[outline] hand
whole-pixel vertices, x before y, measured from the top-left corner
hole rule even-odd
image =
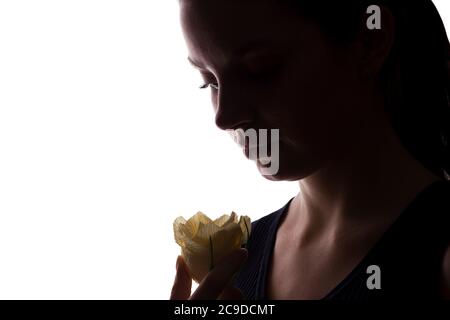
[[[192,280],[189,274],[188,268],[182,256],[178,256],[177,263],[177,271],[171,293],[170,300],[236,300],[243,299],[243,296],[240,290],[229,285],[230,282],[234,273],[238,271],[247,258],[248,254],[247,250],[242,248],[232,252],[227,256],[209,272],[201,282],[195,292],[191,295]]]

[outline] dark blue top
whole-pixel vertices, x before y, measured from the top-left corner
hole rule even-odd
[[[446,250],[450,244],[450,182],[444,181],[437,181],[424,188],[405,209],[360,262],[340,283],[322,299],[327,300],[363,300],[386,299],[439,299],[443,257]],[[280,220],[286,212],[292,198],[280,209],[253,222],[250,237],[247,244],[247,248],[249,253],[247,261],[237,274],[233,281],[234,286],[240,289],[247,300],[258,300],[267,299],[265,294],[268,265],[274,248],[276,233]],[[381,277],[381,289],[368,289],[367,280],[372,275],[367,273],[367,268],[371,265],[379,266]]]

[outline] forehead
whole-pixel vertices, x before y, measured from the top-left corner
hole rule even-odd
[[[263,48],[268,45],[286,45],[295,38],[295,34],[301,31],[299,15],[270,0],[181,0],[180,5],[181,24],[192,60],[201,60],[202,56],[207,55],[216,59],[225,59],[230,56],[243,53],[249,49],[258,48]]]

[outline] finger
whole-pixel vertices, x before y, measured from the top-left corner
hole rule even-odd
[[[230,286],[227,286],[223,291],[219,297],[219,300],[241,300],[243,299],[243,295],[241,291],[238,288]]]
[[[174,282],[171,293],[170,300],[187,300],[190,296],[191,292],[192,280],[182,256],[178,256],[176,265],[177,270]]]
[[[246,249],[241,248],[232,252],[231,254],[226,257],[216,266],[209,272],[199,285],[196,291],[192,295],[190,299],[195,300],[213,300],[217,299],[227,285],[230,280],[247,258],[248,253]]]

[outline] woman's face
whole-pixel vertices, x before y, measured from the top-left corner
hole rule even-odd
[[[200,71],[206,83],[217,84],[218,89],[210,87],[216,125],[222,129],[279,129],[279,172],[266,178],[273,180],[299,180],[313,173],[349,150],[357,137],[365,113],[363,99],[365,89],[358,72],[358,51],[355,44],[337,46],[328,40],[315,24],[301,17],[298,12],[285,8],[271,0],[181,0],[181,22],[189,53],[189,59]]]

